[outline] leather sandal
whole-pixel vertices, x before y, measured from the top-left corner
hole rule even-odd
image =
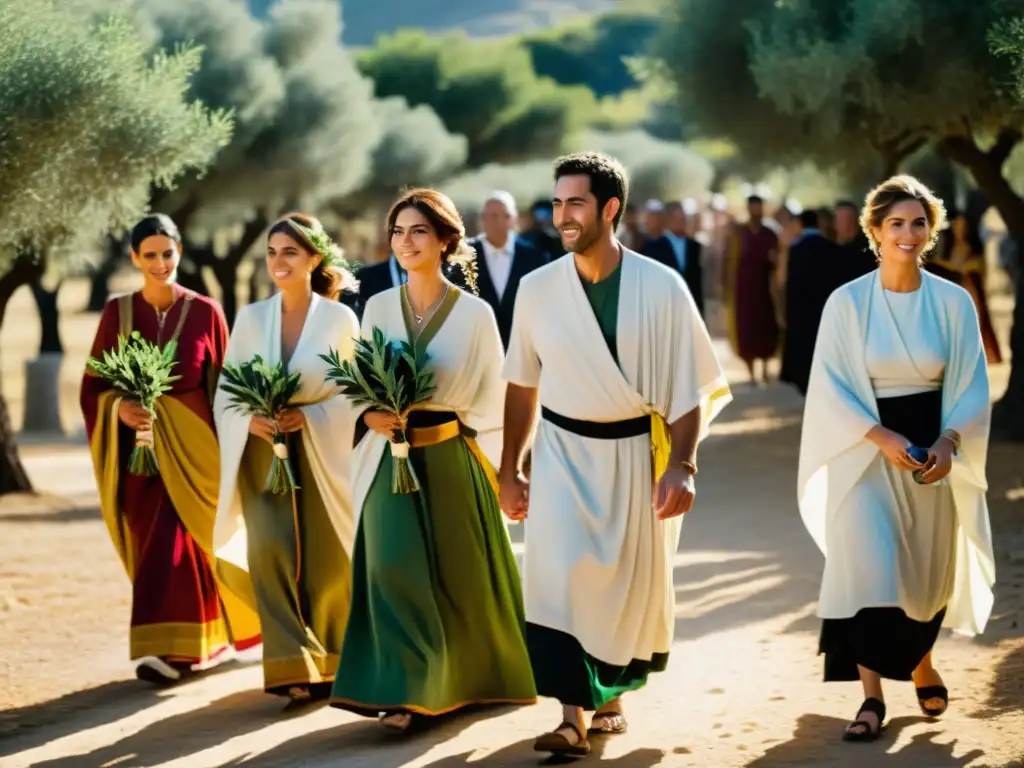
[[[927,716],[933,718],[937,718],[944,714],[948,706],[948,689],[944,686],[936,686],[916,687],[915,689],[921,711]],[[941,699],[943,702],[942,706],[937,708],[927,708],[924,703],[932,699]]]
[[[879,699],[871,697],[865,700],[857,714],[857,718],[847,726],[847,729],[843,736],[843,741],[852,742],[872,742],[878,739],[883,728],[886,711],[886,704]],[[878,720],[877,730],[869,721],[861,719],[861,715],[866,712],[875,714]],[[848,730],[854,726],[860,726],[865,730],[855,731]]]
[[[628,724],[624,716],[621,712],[609,711],[597,713],[593,715],[588,733],[593,734],[612,735],[626,733]]]
[[[590,745],[586,735],[575,723],[563,722],[558,728],[537,738],[534,744],[534,750],[540,752],[547,752],[558,755],[577,757],[586,756],[590,751]],[[574,744],[560,731],[570,729],[577,733],[578,739]]]

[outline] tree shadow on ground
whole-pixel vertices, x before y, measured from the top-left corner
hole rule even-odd
[[[432,719],[408,734],[397,734],[387,731],[374,720],[368,718],[312,732],[284,742],[265,752],[250,756],[243,756],[222,765],[221,768],[275,768],[286,765],[333,765],[335,760],[354,765],[371,765],[375,768],[400,768],[438,746],[457,737],[474,724],[513,712],[517,707],[507,706],[479,706],[466,708],[458,712]]]
[[[282,711],[282,699],[269,696],[260,690],[248,690],[234,693],[209,703],[205,706],[153,722],[116,742],[98,748],[86,755],[77,755],[35,763],[33,768],[74,768],[85,765],[116,765],[120,768],[139,768],[161,764],[215,747],[233,738],[258,731],[263,728],[288,719],[300,717],[314,710],[314,705],[290,712]]]
[[[107,725],[159,704],[177,692],[185,689],[191,682],[177,686],[161,687],[133,679],[113,682],[63,696],[57,699],[0,713],[0,757],[11,754],[11,750],[26,751],[79,732]],[[231,660],[202,674],[202,679],[240,670],[250,664],[241,660]]]
[[[43,510],[28,512],[22,512],[0,513],[0,524],[27,524],[50,523],[54,524],[71,523],[98,520],[102,517],[99,508],[91,506],[75,506],[71,505],[54,510]]]
[[[976,719],[990,719],[1007,713],[1024,711],[1024,644],[1008,652],[999,662],[993,674],[988,698],[983,706],[970,716]]]
[[[827,765],[831,768],[863,768],[868,765],[885,763],[886,768],[950,768],[970,766],[985,755],[983,751],[974,749],[961,756],[954,756],[957,744],[956,738],[947,743],[937,743],[936,738],[942,736],[939,731],[930,731],[913,736],[911,742],[896,752],[890,752],[902,728],[926,721],[924,717],[901,717],[890,720],[878,741],[870,743],[845,743],[840,738],[848,722],[836,718],[812,714],[800,716],[795,732],[789,741],[770,747],[763,756],[748,764],[746,768],[790,768],[794,766]]]

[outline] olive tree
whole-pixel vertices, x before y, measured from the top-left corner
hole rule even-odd
[[[202,169],[231,136],[231,118],[185,96],[191,76],[199,65],[201,50],[185,47],[174,53],[149,56],[134,26],[124,17],[113,15],[98,21],[57,0],[37,0],[29,13],[17,0],[0,0],[0,171],[0,324],[13,292],[41,276],[48,267],[58,267],[71,261],[83,243],[90,244],[110,231],[126,227],[146,210],[152,186],[168,186],[187,169]],[[31,489],[20,462],[5,401],[0,395],[0,493]]]
[[[370,174],[373,148],[378,140],[378,121],[372,105],[372,84],[361,76],[341,42],[342,27],[338,4],[329,0],[283,0],[271,7],[266,19],[254,19],[244,5],[230,0],[152,0],[146,7],[162,48],[169,49],[195,41],[208,51],[192,83],[191,95],[210,105],[233,110],[237,125],[233,140],[217,155],[208,174],[187,179],[172,193],[154,198],[154,206],[174,217],[186,236],[186,258],[196,269],[182,275],[191,287],[207,292],[204,271],[214,278],[226,316],[232,321],[237,309],[238,269],[274,217],[297,207],[313,209],[359,188]]]
[[[655,53],[665,75],[676,87],[680,107],[702,134],[732,140],[745,156],[780,163],[811,160],[820,166],[862,171],[873,164],[875,180],[892,173],[923,147],[930,146],[965,169],[991,204],[997,208],[1017,243],[1024,242],[1024,202],[1007,179],[1006,162],[1023,137],[1024,101],[1011,85],[1017,63],[995,31],[1013,33],[1014,20],[1024,19],[1024,0],[793,0],[731,0],[727,14],[717,0],[669,0],[668,19]],[[996,407],[994,422],[996,434],[1024,441],[1024,317],[1024,302],[1016,302],[1011,345],[1014,361],[1008,391]],[[1024,295],[1018,276],[1017,296]]]

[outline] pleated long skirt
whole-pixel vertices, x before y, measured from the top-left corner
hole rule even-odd
[[[272,447],[265,440],[250,436],[244,451],[239,474],[239,486],[248,538],[248,561],[262,629],[264,685],[266,692],[285,695],[290,687],[309,685],[315,694],[327,696],[338,662],[338,652],[350,612],[351,565],[317,489],[314,473],[298,436],[289,440],[290,457],[299,489],[289,495],[276,495],[262,491],[273,457]]]
[[[392,457],[386,451],[360,514],[354,549],[352,606],[331,698],[331,705],[368,716],[394,711],[438,715],[480,703],[533,703],[536,693],[524,636],[525,619],[520,579],[497,499],[481,464],[461,435],[427,447],[410,449],[410,458],[422,489],[414,494],[392,494]]]

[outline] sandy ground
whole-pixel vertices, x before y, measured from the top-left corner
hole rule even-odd
[[[678,633],[669,670],[628,700],[629,734],[596,743],[590,762],[626,768],[657,766],[760,767],[825,765],[854,768],[884,760],[886,766],[1024,766],[1024,496],[1024,464],[1021,446],[993,445],[989,467],[991,512],[997,550],[999,581],[993,618],[984,637],[972,641],[943,634],[935,654],[952,694],[950,711],[939,723],[920,716],[910,684],[887,687],[891,723],[884,737],[874,745],[845,745],[838,740],[844,723],[854,715],[861,698],[856,684],[821,684],[814,609],[822,559],[802,527],[793,502],[801,400],[782,386],[753,390],[737,385],[736,396],[702,450],[697,505],[686,521],[676,568]],[[160,692],[134,680],[127,659],[128,587],[95,507],[95,490],[85,446],[72,438],[64,443],[27,443],[23,455],[42,497],[0,499],[0,766],[185,766],[346,766],[374,768],[537,765],[532,737],[558,724],[558,706],[547,700],[533,707],[470,712],[412,738],[389,738],[375,724],[326,707],[283,714],[280,700],[262,694],[258,665],[240,662],[183,687]],[[86,315],[65,318],[67,347],[65,424],[76,430],[77,373],[95,321]],[[27,328],[15,335],[8,325],[1,338],[6,394],[16,378],[17,355],[32,352]],[[19,316],[33,318],[30,298],[19,297]],[[992,371],[995,392],[1005,385],[1004,366]],[[522,529],[513,527],[513,542],[521,555]]]

